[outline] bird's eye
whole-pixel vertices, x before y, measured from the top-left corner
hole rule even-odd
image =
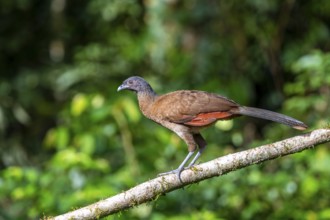
[[[129,79],[128,84],[132,85],[130,84],[133,84],[133,82],[134,81],[130,80]]]

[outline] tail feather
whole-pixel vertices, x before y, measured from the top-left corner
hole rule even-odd
[[[304,123],[291,117],[278,113],[267,110],[257,108],[249,107],[242,106],[242,107],[237,108],[234,113],[237,114],[260,118],[280,123],[284,124],[299,130],[304,130],[308,127]]]

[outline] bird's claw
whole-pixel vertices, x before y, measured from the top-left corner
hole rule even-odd
[[[181,174],[184,169],[185,168],[180,168],[166,172],[158,174],[158,176],[163,176],[171,174],[176,174],[180,182],[182,183]]]

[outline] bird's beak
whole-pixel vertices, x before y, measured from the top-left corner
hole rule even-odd
[[[119,86],[117,90],[118,93],[119,91],[127,89],[127,86],[123,84]]]

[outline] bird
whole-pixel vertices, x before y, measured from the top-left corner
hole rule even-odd
[[[200,133],[201,130],[214,124],[219,120],[226,120],[241,116],[249,116],[268,120],[280,123],[291,127],[298,130],[303,130],[307,129],[307,125],[300,121],[286,115],[263,109],[251,107],[243,106],[228,98],[217,94],[204,91],[194,90],[180,90],[160,95],[155,92],[148,82],[141,77],[137,76],[132,76],[124,80],[116,91],[129,90],[135,92],[137,96],[139,107],[143,115],[148,118],[177,134],[186,144],[188,148],[188,154],[177,169],[158,174],[161,176],[172,174],[176,174],[181,182],[181,173],[184,169],[188,169],[193,166],[206,148],[207,143]],[[188,161],[192,158],[191,162],[188,164]],[[189,165],[185,168],[186,164]]]

